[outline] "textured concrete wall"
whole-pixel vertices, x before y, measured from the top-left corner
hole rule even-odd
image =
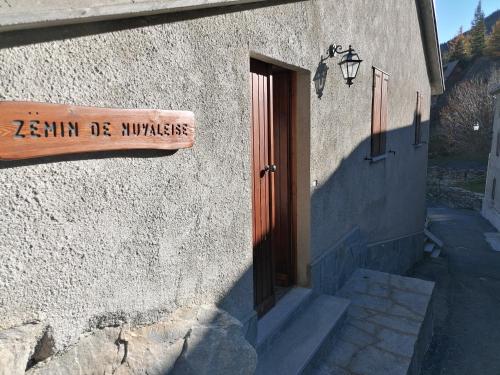
[[[412,127],[417,90],[430,100],[426,67],[414,0],[341,1],[320,0],[279,3],[274,6],[238,8],[229,13],[208,11],[139,19],[2,34],[0,41],[0,99],[43,101],[98,106],[192,110],[198,119],[195,148],[170,155],[153,152],[100,154],[22,162],[1,162],[0,169],[0,327],[7,327],[38,316],[51,322],[59,348],[75,339],[81,330],[123,319],[154,321],[158,312],[193,303],[217,302],[242,321],[253,315],[250,147],[249,55],[254,52],[314,73],[329,43],[352,44],[364,60],[353,87],[345,85],[335,59],[328,62],[330,69],[322,99],[317,98],[311,81],[311,179],[319,183],[311,192],[312,206],[311,246],[313,259],[327,252],[356,225],[370,243],[421,231],[424,219],[426,148],[412,147]],[[390,73],[387,148],[397,151],[375,165],[363,160],[369,153],[372,86],[372,64]],[[428,120],[428,106],[423,119]]]
[[[496,98],[495,111],[492,136],[492,143],[488,161],[488,165],[486,183],[485,192],[482,204],[482,215],[487,219],[500,231],[500,197],[499,193],[500,189],[500,157],[496,156],[497,150],[497,138],[500,131],[500,92],[496,92]],[[495,199],[493,199],[493,180],[496,179],[495,194]]]

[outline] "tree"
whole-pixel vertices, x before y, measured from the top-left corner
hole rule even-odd
[[[490,56],[494,58],[500,58],[500,20],[497,20],[497,21],[494,26],[492,32],[490,36],[487,40],[486,53]]]
[[[472,27],[470,32],[471,38],[471,53],[473,57],[480,56],[482,55],[485,48],[486,42],[486,28],[484,12],[482,11],[481,2],[479,0],[474,16],[472,23]]]
[[[462,60],[466,58],[468,50],[467,45],[467,40],[463,32],[463,28],[461,26],[458,33],[448,44],[449,49],[447,57],[448,61],[457,60]]]
[[[482,157],[486,158],[489,152],[491,143],[494,106],[493,98],[489,93],[489,86],[487,80],[475,80],[473,81],[465,81],[456,85],[451,92],[448,97],[447,103],[440,112],[440,139],[444,142],[443,146],[451,154],[465,156]],[[479,129],[473,129],[479,124]]]

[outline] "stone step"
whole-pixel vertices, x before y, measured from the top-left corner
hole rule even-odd
[[[256,375],[289,375],[300,374],[313,359],[324,343],[341,328],[350,302],[343,298],[324,295],[312,295],[302,310],[294,316],[274,338],[266,345],[265,350],[258,348],[259,357]]]
[[[432,335],[432,298],[434,283],[427,281],[364,269],[358,269],[336,295],[352,300],[346,320],[341,330],[325,345],[320,355],[315,358],[308,367],[305,373],[309,375],[342,374],[385,375],[398,375],[419,374],[422,360],[430,343]]]
[[[281,298],[273,309],[272,309],[258,321],[258,325],[256,345],[258,351],[265,352],[269,343],[273,340],[274,337],[282,332],[290,321],[307,306],[313,295],[312,289],[296,287],[289,291]]]
[[[433,252],[435,248],[435,244],[431,242],[429,242],[425,244],[424,248],[424,252],[431,254]]]
[[[424,229],[424,233],[427,238],[431,241],[435,243],[438,247],[442,248],[444,244],[442,240],[441,240],[435,235],[427,229]]]
[[[427,229],[430,227],[431,221],[430,217],[428,216],[426,216],[425,225],[424,223],[424,228]]]
[[[433,258],[438,258],[440,256],[441,250],[438,248],[437,248],[433,250],[430,256]]]

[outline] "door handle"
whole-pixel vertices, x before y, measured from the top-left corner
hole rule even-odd
[[[277,171],[277,166],[274,164],[270,164],[272,165],[267,165],[264,167],[264,171],[266,172],[269,171],[273,173]]]

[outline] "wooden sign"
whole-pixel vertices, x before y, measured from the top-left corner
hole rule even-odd
[[[194,116],[193,112],[143,109],[115,109],[31,102],[19,102],[5,101],[0,103],[0,159],[6,160],[23,159],[55,155],[100,151],[143,149],[173,150],[191,147],[194,142]]]

